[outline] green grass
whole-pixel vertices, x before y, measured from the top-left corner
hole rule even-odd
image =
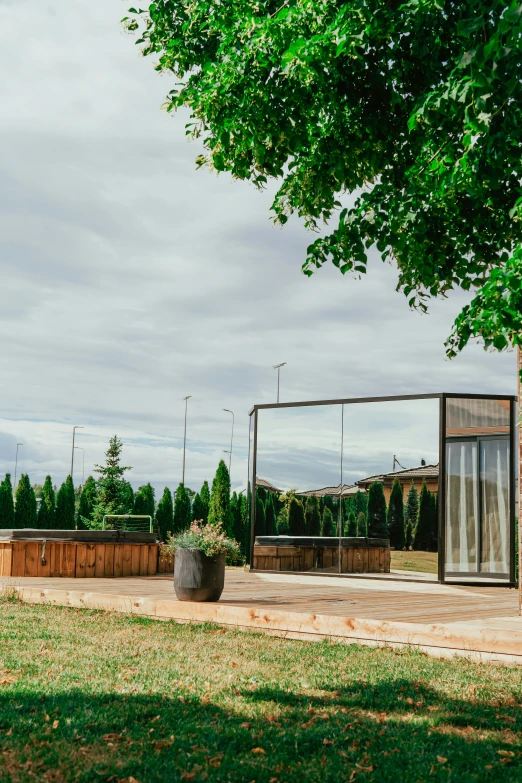
[[[434,552],[412,551],[391,551],[391,569],[405,570],[410,571],[417,571],[436,574],[438,571],[438,555]]]
[[[234,783],[349,783],[491,782],[512,783],[522,781],[522,681],[520,669],[473,663],[465,660],[441,661],[416,652],[366,648],[330,643],[305,643],[205,625],[178,625],[117,614],[22,604],[12,600],[0,602],[0,781],[14,783],[41,781],[48,783],[162,783],[166,781],[220,781]]]

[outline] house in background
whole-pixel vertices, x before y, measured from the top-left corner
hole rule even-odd
[[[439,467],[436,463],[435,465],[422,465],[418,467],[371,476],[357,481],[355,487],[367,491],[373,482],[381,482],[384,486],[384,492],[387,504],[389,503],[392,487],[395,480],[398,479],[401,484],[403,491],[403,496],[405,503],[412,481],[419,494],[424,480],[429,491],[437,495],[438,491],[439,477]]]

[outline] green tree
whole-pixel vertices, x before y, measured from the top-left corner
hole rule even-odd
[[[130,482],[124,480],[122,483],[120,498],[120,513],[124,514],[127,513],[131,514],[134,513],[134,503],[135,499],[134,492],[133,488]]]
[[[357,520],[355,510],[350,510],[348,514],[346,535],[352,537],[357,536]]]
[[[155,517],[155,494],[154,489],[150,483],[147,484],[140,487],[134,497],[134,508],[132,512],[135,515],[145,515],[150,516],[153,520]]]
[[[273,500],[273,493],[269,492],[266,499],[265,506],[265,515],[266,535],[274,536],[277,535],[277,524],[276,517]]]
[[[77,525],[78,529],[82,529],[88,527],[90,521],[97,501],[97,490],[96,483],[93,477],[89,476],[83,487],[80,497],[77,518]]]
[[[365,273],[369,247],[398,262],[399,286],[412,305],[425,309],[427,300],[459,286],[479,292],[458,318],[447,349],[450,356],[477,335],[496,348],[522,343],[522,156],[522,103],[520,99],[520,16],[518,3],[465,0],[457,3],[433,2],[394,3],[371,0],[356,4],[325,0],[277,5],[266,0],[245,0],[241,3],[178,2],[159,0],[145,9],[131,9],[125,22],[129,30],[139,30],[139,44],[145,54],[153,55],[156,69],[174,80],[166,105],[167,112],[184,105],[192,114],[192,136],[205,146],[196,163],[264,187],[269,178],[281,180],[272,206],[276,222],[284,224],[295,211],[312,230],[336,217],[332,232],[315,240],[308,249],[305,270],[308,275],[330,259],[342,272]],[[350,194],[350,206],[342,209],[340,196]]]
[[[11,482],[11,477],[8,472],[0,485],[0,527],[8,529],[14,528],[15,524],[15,513],[13,495],[13,490]]]
[[[386,516],[386,503],[383,484],[380,482],[375,482],[370,485],[368,496],[368,510],[367,515],[368,537],[375,538],[383,538],[387,539],[389,536],[388,526]]]
[[[55,494],[52,482],[51,476],[47,475],[41,491],[41,499],[40,506],[38,510],[38,528],[44,530],[53,529],[55,526],[56,504]]]
[[[37,528],[37,506],[35,493],[27,474],[22,474],[18,483],[16,491],[15,516],[14,526],[16,529],[29,528]]]
[[[230,476],[224,460],[220,460],[212,486],[208,518],[208,523],[221,523],[227,535],[232,536],[232,518],[230,508]]]
[[[200,497],[202,502],[203,508],[204,513],[202,517],[201,517],[205,523],[208,521],[208,517],[210,505],[210,491],[208,481],[204,480],[200,493]]]
[[[205,520],[206,510],[200,495],[199,493],[196,493],[192,505],[192,519],[196,521]]]
[[[419,506],[418,517],[413,544],[414,549],[424,551],[436,551],[437,530],[435,508],[436,507],[434,495],[428,489],[425,481],[423,481],[419,498]]]
[[[295,496],[290,498],[288,509],[288,520],[289,532],[291,536],[301,536],[306,535],[304,509],[302,504]]]
[[[362,511],[358,512],[356,523],[357,525],[357,537],[367,537],[368,534],[367,521],[366,515]]]
[[[75,529],[75,501],[74,488],[71,477],[67,476],[66,480],[61,486],[56,497],[56,506],[55,527],[59,530],[68,530]]]
[[[419,507],[419,498],[418,493],[412,481],[408,494],[405,512],[405,544],[409,550],[412,546],[414,541],[418,517]]]
[[[319,508],[319,504],[317,496],[313,495],[309,495],[306,500],[305,507],[305,534],[311,536],[319,536],[321,533],[321,518]]]
[[[405,542],[405,525],[404,514],[403,489],[398,479],[395,479],[392,487],[388,511],[388,524],[390,541],[390,545],[397,550],[404,550]]]
[[[265,507],[263,501],[259,495],[257,488],[256,490],[255,517],[254,532],[255,536],[262,536],[266,535],[266,520]]]
[[[172,533],[174,529],[174,508],[172,494],[169,488],[165,487],[163,494],[158,504],[156,515],[156,520],[160,538],[162,541],[166,541],[169,533]]]
[[[244,536],[242,511],[241,506],[241,495],[233,491],[231,498],[230,507],[231,505],[232,525],[232,536],[238,543],[242,544]]]
[[[176,533],[189,528],[192,520],[190,501],[184,486],[181,482],[176,491],[174,504],[173,521],[173,532]]]
[[[329,507],[325,505],[323,513],[321,535],[330,537],[335,535],[334,526],[334,522],[332,512]]]
[[[121,455],[123,444],[115,434],[110,440],[108,449],[106,453],[106,460],[104,465],[95,465],[95,472],[99,474],[97,485],[97,501],[92,513],[89,524],[92,529],[101,529],[104,516],[112,514],[117,515],[121,514],[132,513],[132,504],[129,509],[129,496],[128,483],[124,478],[125,471],[133,469],[129,466],[121,466]]]

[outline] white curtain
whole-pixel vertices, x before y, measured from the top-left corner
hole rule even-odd
[[[481,441],[481,490],[482,512],[482,548],[480,570],[484,573],[509,573],[509,532],[508,528],[509,514],[509,442],[505,439]]]
[[[446,534],[446,572],[467,573],[477,571],[477,532],[478,510],[478,456],[477,443],[472,441],[447,442]]]

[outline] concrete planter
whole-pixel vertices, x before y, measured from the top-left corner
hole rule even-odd
[[[208,602],[218,601],[224,588],[226,554],[210,558],[198,549],[177,548],[174,566],[174,587],[177,598],[181,601]]]

